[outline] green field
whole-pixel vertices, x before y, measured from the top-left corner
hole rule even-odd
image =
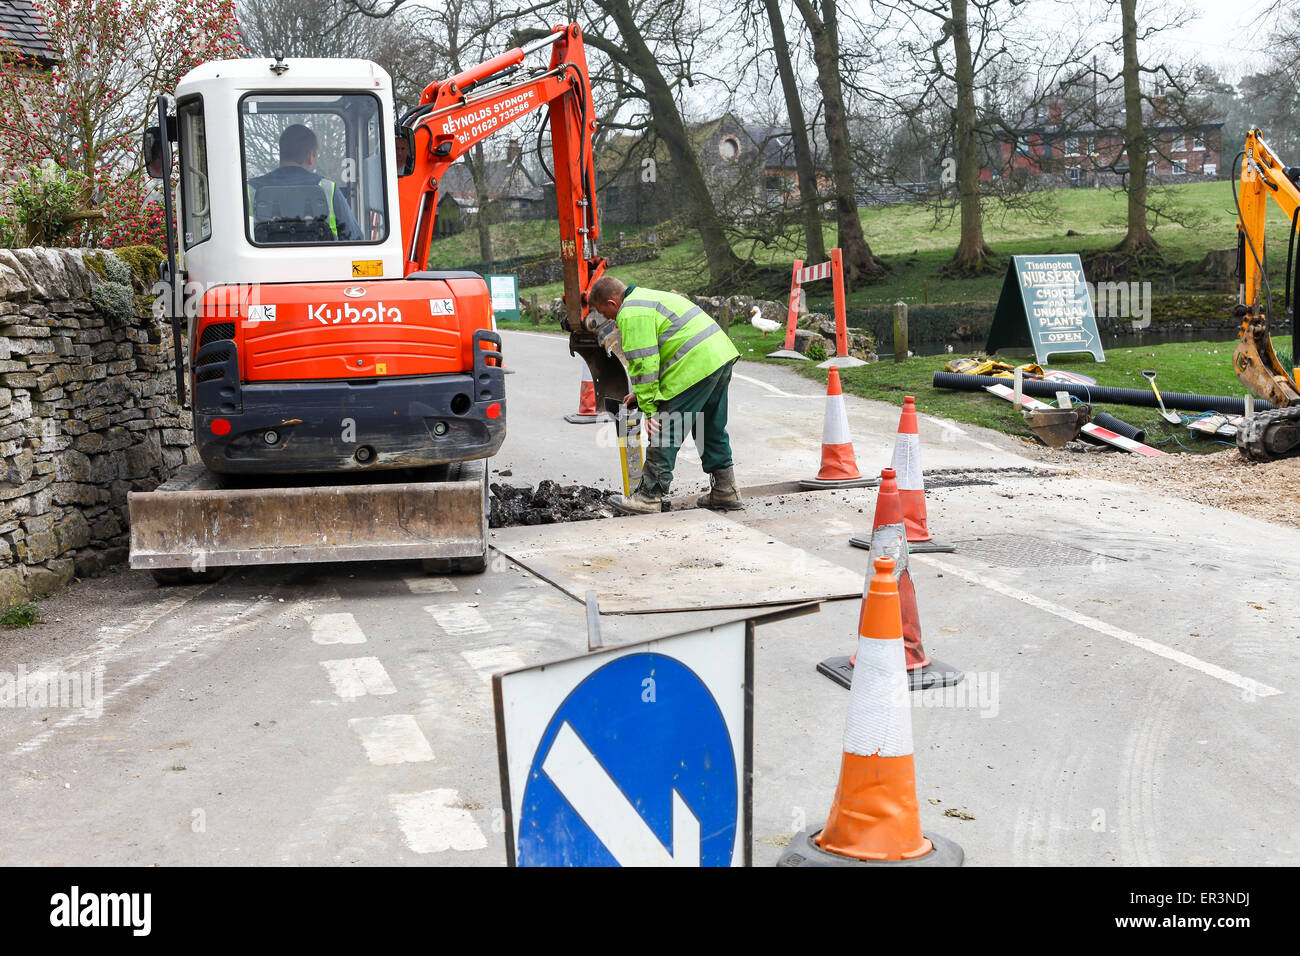
[[[918,204],[861,209],[864,230],[874,252],[889,263],[894,271],[885,283],[852,291],[849,305],[879,305],[901,300],[911,303],[995,300],[1001,283],[1000,275],[971,280],[945,280],[938,273],[956,246],[959,228],[956,217],[937,223],[932,211]],[[1004,213],[991,204],[985,214],[985,238],[997,254],[1009,254],[1098,251],[1115,245],[1124,235],[1126,196],[1106,189],[1063,189],[1047,193],[1055,212],[1045,221],[1035,221],[1020,213]],[[1169,187],[1165,191],[1186,221],[1182,224],[1154,215],[1149,223],[1168,263],[1199,261],[1207,251],[1236,246],[1236,217],[1229,180]],[[692,235],[666,250],[660,260],[613,268],[610,273],[627,281],[685,292],[699,292],[707,277],[699,239]],[[504,223],[493,226],[494,252],[498,258],[524,254],[544,255],[556,249],[559,234],[553,222]],[[469,231],[434,244],[434,265],[447,267],[479,260],[476,232]],[[1277,210],[1270,207],[1268,225],[1271,270],[1279,277],[1285,269],[1287,225]],[[759,250],[755,258],[760,265],[788,266],[794,254],[789,250]],[[562,286],[556,283],[531,289],[544,301],[560,293]],[[827,224],[825,238],[828,249],[835,242],[835,226]],[[635,227],[610,228],[606,243],[621,229],[632,236]],[[800,249],[800,232],[790,234],[794,249]],[[754,294],[753,290],[737,288],[735,294]]]

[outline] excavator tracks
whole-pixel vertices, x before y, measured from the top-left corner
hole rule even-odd
[[[1300,455],[1300,404],[1263,411],[1247,418],[1238,430],[1236,438],[1237,445],[1243,456],[1251,460],[1265,462]]]

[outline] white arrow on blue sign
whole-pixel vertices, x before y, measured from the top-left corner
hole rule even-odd
[[[749,855],[749,742],[752,736],[746,689],[752,686],[752,639],[745,621],[494,677],[503,773],[503,795],[509,808],[508,858],[519,866],[743,866]]]

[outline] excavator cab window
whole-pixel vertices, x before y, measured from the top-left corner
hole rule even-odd
[[[248,239],[255,245],[310,245],[334,243],[374,244],[387,238],[389,225],[380,102],[369,93],[303,93],[299,94],[248,94],[240,100],[240,129]]]
[[[179,142],[183,245],[188,249],[210,238],[212,232],[206,137],[202,99],[195,97],[179,104],[177,110]]]

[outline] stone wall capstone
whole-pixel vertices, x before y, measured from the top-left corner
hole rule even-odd
[[[169,327],[151,315],[145,293],[151,281],[110,252],[93,250],[31,248],[0,251],[0,608],[52,591],[77,576],[91,576],[127,558],[128,491],[153,489],[183,463],[196,462],[189,414],[177,406]],[[91,302],[135,303],[137,307],[108,314]]]

